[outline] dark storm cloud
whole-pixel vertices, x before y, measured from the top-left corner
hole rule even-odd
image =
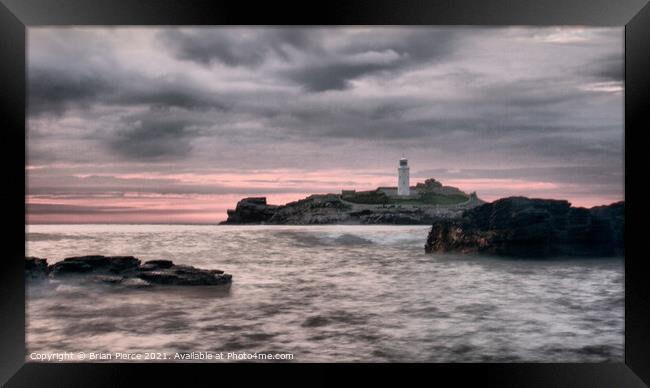
[[[29,63],[28,105],[30,118],[47,120],[65,115],[69,111],[77,111],[89,125],[82,136],[77,135],[76,140],[91,138],[104,142],[104,148],[113,151],[115,155],[125,159],[154,161],[164,157],[178,158],[188,155],[192,150],[191,142],[199,133],[198,127],[209,125],[208,121],[195,116],[196,111],[209,111],[222,112],[230,109],[229,103],[221,94],[207,89],[183,74],[163,75],[158,76],[143,74],[135,70],[125,68],[109,49],[90,56],[82,56],[64,65],[36,60]],[[118,119],[111,124],[113,130],[95,129],[94,123],[106,117],[106,113],[92,113],[97,106],[125,111],[116,115]],[[51,143],[44,149],[32,154],[35,160],[51,160],[58,159],[49,151]],[[30,126],[29,136],[34,140],[45,135],[35,126]],[[73,141],[61,130],[49,134],[48,143],[52,141],[52,135],[62,137],[62,141]],[[139,107],[136,113],[130,113]]]
[[[133,104],[141,104],[153,106],[170,107],[179,107],[189,109],[206,109],[227,110],[229,105],[226,98],[214,93],[211,94],[200,88],[193,87],[182,81],[169,81],[154,79],[149,79],[144,82],[136,84],[132,89],[126,88],[120,93],[116,93],[110,102],[114,103]]]
[[[206,29],[180,30],[176,29],[164,30],[159,33],[159,39],[168,46],[176,57],[208,65],[214,62],[219,62],[229,66],[238,66],[255,67],[261,65],[269,55],[275,55],[287,59],[289,48],[300,49],[308,47],[311,41],[318,39],[317,33],[310,29],[292,28],[282,28],[259,30],[240,27],[241,28],[218,29]]]
[[[138,105],[172,107],[180,107],[188,109],[227,109],[228,105],[225,98],[216,93],[209,93],[203,88],[192,85],[190,81],[180,78],[160,78],[141,76],[114,69],[110,72],[98,71],[91,74],[85,74],[74,69],[49,69],[42,67],[31,67],[29,73],[28,100],[29,114],[36,116],[46,114],[61,114],[69,108],[88,109],[95,104],[122,105]]]
[[[399,71],[429,60],[430,65],[446,58],[452,53],[453,34],[449,31],[422,31],[418,30],[409,34],[399,41],[371,41],[358,43],[344,48],[330,58],[297,68],[285,71],[282,75],[288,79],[303,86],[307,91],[318,92],[330,90],[343,90],[350,87],[350,81],[368,75],[383,71],[389,73]],[[389,57],[381,61],[382,54]],[[377,58],[373,59],[373,53]]]
[[[131,159],[143,159],[174,158],[186,156],[191,151],[192,147],[190,142],[195,136],[195,132],[186,123],[172,120],[153,120],[147,119],[142,121],[138,121],[133,124],[131,128],[121,130],[117,132],[114,137],[109,143],[110,148],[118,154]]]
[[[311,29],[295,28],[253,29],[236,28],[221,30],[206,30],[202,29],[161,31],[159,38],[172,52],[176,57],[208,66],[216,62],[229,66],[259,67],[272,58],[284,63],[286,68],[277,71],[276,75],[301,86],[307,91],[314,92],[347,89],[351,80],[382,71],[396,71],[428,61],[437,61],[448,57],[453,51],[454,32],[448,29],[428,29],[414,28],[397,31],[378,30],[351,38],[344,36],[334,44],[327,41],[327,37],[337,33],[335,29]]]
[[[569,119],[581,110],[585,101],[599,99],[598,93],[572,90],[550,79],[523,82],[503,82],[482,87],[463,100],[464,106],[459,106],[458,101],[420,101],[413,99],[371,98],[360,104],[355,101],[338,104],[327,103],[322,106],[299,106],[292,109],[290,114],[275,113],[266,119],[271,126],[283,128],[294,135],[319,141],[335,139],[381,140],[406,142],[419,141],[421,147],[430,147],[433,138],[436,144],[443,144],[448,137],[450,149],[461,145],[494,148],[496,143],[487,139],[523,140],[540,149],[545,149],[552,139],[539,143],[530,135],[569,134],[609,129],[601,124]],[[578,139],[577,146],[582,149],[587,139]],[[412,113],[431,111],[423,116]],[[573,143],[570,137],[562,143]]]
[[[349,81],[361,76],[371,73],[389,68],[387,65],[375,64],[356,64],[335,63],[331,64],[316,64],[302,68],[285,71],[283,75],[288,79],[304,87],[307,91],[316,92],[320,92],[330,90],[343,90],[349,87]]]
[[[28,100],[29,114],[34,116],[53,114],[62,114],[65,110],[74,108],[88,110],[99,104],[118,105],[143,105],[176,106],[186,108],[206,108],[225,109],[227,104],[220,94],[208,90],[183,73],[167,74],[146,73],[147,67],[129,66],[129,58],[121,57],[115,48],[115,43],[111,43],[112,34],[89,30],[74,30],[60,29],[58,33],[42,34],[32,30],[31,35],[37,37],[30,40],[30,57],[28,63]]]
[[[123,114],[119,121],[127,128],[116,128],[113,135],[100,135],[117,155],[130,159],[157,160],[168,156],[176,158],[190,155],[197,138],[209,135],[210,122],[194,123],[196,110],[212,110],[228,113],[213,115],[214,124],[238,126],[242,119],[268,125],[274,131],[230,130],[228,136],[263,143],[270,134],[281,140],[283,133],[295,140],[328,141],[336,139],[411,140],[435,138],[442,144],[449,135],[456,141],[456,133],[482,133],[500,137],[519,132],[541,131],[570,131],[581,126],[561,121],[595,95],[569,84],[570,78],[554,73],[522,79],[494,79],[461,66],[442,72],[439,77],[462,80],[459,90],[467,90],[465,96],[448,99],[436,96],[435,89],[426,97],[384,95],[380,93],[360,98],[340,94],[310,101],[298,92],[272,92],[261,90],[242,90],[220,91],[189,77],[186,72],[157,76],[141,74],[122,65],[125,60],[109,50],[94,53],[103,60],[81,57],[69,67],[49,66],[42,62],[30,63],[30,112],[35,115],[49,111],[59,113],[67,108],[76,107],[88,111],[96,105],[158,107],[139,114]],[[374,74],[387,82],[406,71],[435,68],[438,63],[464,61],[453,56],[471,34],[464,30],[415,28],[355,30],[287,28],[263,29],[237,28],[198,29],[164,29],[156,34],[156,40],[174,56],[203,66],[218,63],[233,67],[253,68],[252,73],[273,84],[297,84],[308,92],[331,91],[344,92],[351,87],[350,81]],[[612,53],[599,62],[589,63],[579,68],[594,75],[614,76],[618,56]],[[162,117],[159,112],[169,108],[181,108]],[[495,30],[487,30],[486,37],[493,35]],[[221,132],[214,130],[211,136],[219,136]],[[429,114],[414,113],[428,110]]]
[[[72,104],[87,108],[97,97],[101,95],[110,87],[109,83],[95,75],[52,70],[32,67],[29,71],[28,78],[28,110],[31,115],[38,115],[48,113],[60,114]]]

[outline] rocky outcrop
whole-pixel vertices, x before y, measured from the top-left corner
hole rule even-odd
[[[140,260],[131,256],[82,256],[80,257],[73,257],[67,258],[50,266],[48,271],[55,277],[71,274],[90,273],[97,273],[118,274],[131,272],[139,270]]]
[[[80,279],[112,284],[141,287],[157,284],[162,285],[181,285],[185,286],[220,285],[230,284],[233,276],[220,270],[207,270],[185,265],[177,265],[169,260],[151,260],[142,264],[140,260],[132,256],[94,256],[71,257],[48,266],[47,260],[31,257],[25,257],[26,277],[30,279],[42,278],[47,279]]]
[[[273,205],[268,205],[265,197],[250,197],[242,199],[238,202],[234,210],[231,209],[227,210],[228,218],[229,223],[238,224],[256,224],[268,222],[275,213],[278,207]]]
[[[573,256],[609,256],[622,254],[624,247],[624,202],[589,209],[572,207],[569,202],[561,200],[530,199],[523,197],[508,197],[465,211],[460,218],[451,220],[440,220],[433,223],[425,247],[426,252],[441,252],[454,251],[467,253],[474,252],[498,255],[522,257]]]
[[[181,265],[175,265],[168,268],[161,268],[154,270],[145,270],[138,274],[138,278],[153,284],[178,285],[217,285],[230,283],[232,276],[220,270],[208,270],[198,269],[194,267]]]
[[[330,194],[312,195],[304,199],[278,206],[266,204],[266,198],[246,198],[238,202],[235,210],[228,210],[228,219],[221,224],[288,224],[299,225],[322,224],[430,224],[436,220],[459,217],[464,210],[477,206],[483,202],[475,196],[469,196],[467,201],[461,204],[445,206],[418,204],[365,204],[355,203],[342,199],[340,195]]]
[[[350,223],[351,218],[349,213],[353,210],[353,206],[342,201],[335,195],[312,195],[304,199],[297,201],[288,203],[285,205],[277,207],[274,214],[267,222],[271,224],[321,224],[344,223]]]
[[[436,220],[460,217],[463,211],[486,203],[474,193],[467,194],[455,187],[445,186],[440,182],[432,178],[411,188],[411,196],[398,196],[396,187],[380,187],[369,191],[342,190],[340,194],[315,194],[303,199],[282,205],[268,205],[266,197],[251,197],[240,200],[234,209],[227,210],[228,219],[220,224],[289,224],[298,225],[321,224],[430,224]]]

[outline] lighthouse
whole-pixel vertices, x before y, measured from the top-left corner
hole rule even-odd
[[[409,181],[409,172],[408,161],[406,158],[402,157],[399,162],[398,173],[398,188],[397,192],[398,196],[410,196]]]

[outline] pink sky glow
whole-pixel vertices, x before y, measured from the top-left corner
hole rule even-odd
[[[37,195],[27,195],[28,208],[34,205],[59,206],[60,211],[28,212],[27,219],[28,224],[121,223],[188,223],[209,224],[225,220],[227,209],[234,208],[239,199],[249,196],[266,196],[269,204],[282,204],[301,199],[313,193],[338,193],[343,189],[369,190],[381,186],[394,186],[396,178],[374,171],[370,174],[339,170],[315,172],[311,171],[274,170],[253,172],[245,175],[230,173],[211,173],[207,174],[189,173],[173,174],[155,173],[97,174],[93,175],[145,182],[163,179],[173,181],[179,186],[192,184],[208,188],[214,185],[234,189],[244,187],[254,190],[259,190],[259,194],[240,193],[218,194],[172,194],[124,192],[118,196],[108,195],[99,195],[83,198],[61,195],[57,197]],[[611,203],[623,199],[618,195],[575,195],[571,193],[572,185],[549,182],[511,179],[453,179],[445,180],[443,184],[457,187],[466,192],[476,191],[481,199],[491,201],[502,197],[519,195],[543,198],[568,199],[574,206],[589,207]],[[411,181],[412,186],[425,179],[415,177]],[[67,205],[76,209],[90,209],[86,211],[69,211]],[[264,194],[264,188],[274,188],[273,192]],[[91,175],[81,174],[77,176],[83,178]]]

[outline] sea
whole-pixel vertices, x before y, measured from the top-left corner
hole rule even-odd
[[[69,361],[143,362],[134,355],[149,354],[152,361],[233,362],[613,362],[624,362],[624,258],[589,258],[513,259],[451,253],[427,255],[423,250],[429,226],[355,225],[292,226],[174,225],[28,225],[26,255],[47,258],[50,264],[71,256],[90,255],[131,255],[144,260],[163,259],[207,269],[220,269],[233,275],[232,286],[127,288],[113,285],[60,282],[29,283],[26,295],[26,358],[30,361],[52,362],[67,361],[61,354],[83,355]]]

